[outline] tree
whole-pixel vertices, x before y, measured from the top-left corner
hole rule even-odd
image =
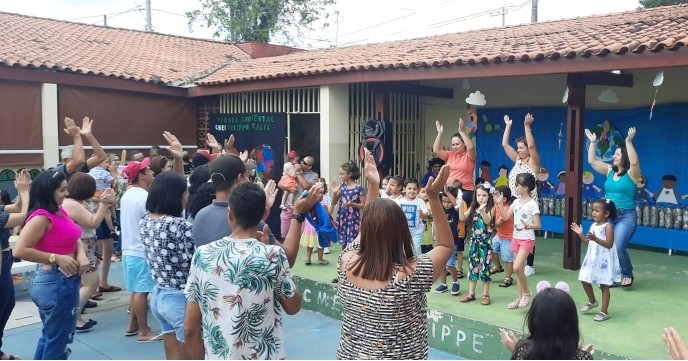
[[[256,41],[268,43],[273,35],[280,34],[289,42],[292,38],[293,30],[300,36],[304,30],[312,30],[314,25],[321,20],[325,20],[330,16],[325,8],[336,0],[200,0],[203,9],[186,12],[190,27],[196,20],[202,20],[208,28],[215,28],[214,37],[223,37],[230,42],[251,41]],[[329,24],[325,22],[321,25],[325,28]]]
[[[645,8],[650,8],[664,6],[677,5],[679,4],[688,3],[688,0],[639,0],[640,5]]]

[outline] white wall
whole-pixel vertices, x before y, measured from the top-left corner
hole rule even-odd
[[[348,112],[349,100],[349,84],[340,84],[338,85],[324,85],[320,87],[320,160],[320,176],[330,181],[338,179],[339,166],[341,165],[341,159],[349,159],[349,116]]]

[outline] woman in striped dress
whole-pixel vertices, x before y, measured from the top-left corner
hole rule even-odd
[[[435,181],[428,182],[426,189],[435,223],[437,246],[429,252],[418,257],[414,256],[410,233],[405,216],[398,205],[393,200],[378,198],[380,178],[370,152],[366,149],[365,174],[369,184],[369,189],[359,236],[338,258],[338,293],[342,306],[342,329],[337,359],[424,359],[428,358],[427,307],[426,294],[435,280],[445,271],[445,266],[453,250],[453,240],[451,231],[438,195],[449,177],[450,165],[443,166]]]

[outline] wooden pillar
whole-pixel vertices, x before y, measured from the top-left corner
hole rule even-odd
[[[586,89],[586,85],[582,74],[569,74],[567,83],[569,91],[568,102],[567,123],[566,162],[565,166],[566,172],[566,181],[565,204],[563,215],[564,221],[564,252],[563,267],[567,269],[576,270],[580,268],[581,243],[578,237],[570,228],[570,223],[575,222],[581,225],[582,211],[582,186],[583,159],[587,153],[585,149],[584,120]]]

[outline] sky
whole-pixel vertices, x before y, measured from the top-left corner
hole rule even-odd
[[[414,38],[479,29],[530,23],[532,4],[530,0],[423,0],[338,0],[330,9],[329,26],[315,25],[316,29],[310,30],[295,38],[289,45],[307,49],[327,48]],[[0,0],[0,11],[99,25],[103,25],[103,14],[107,17],[107,26],[141,30],[145,30],[145,0],[34,0],[28,1]],[[213,38],[213,31],[197,23],[190,27],[185,12],[201,8],[201,0],[151,0],[151,14],[153,30],[161,33],[208,39]],[[605,14],[633,10],[639,7],[638,0],[538,0],[538,22],[585,16]],[[286,40],[277,38],[272,43],[285,44]]]

